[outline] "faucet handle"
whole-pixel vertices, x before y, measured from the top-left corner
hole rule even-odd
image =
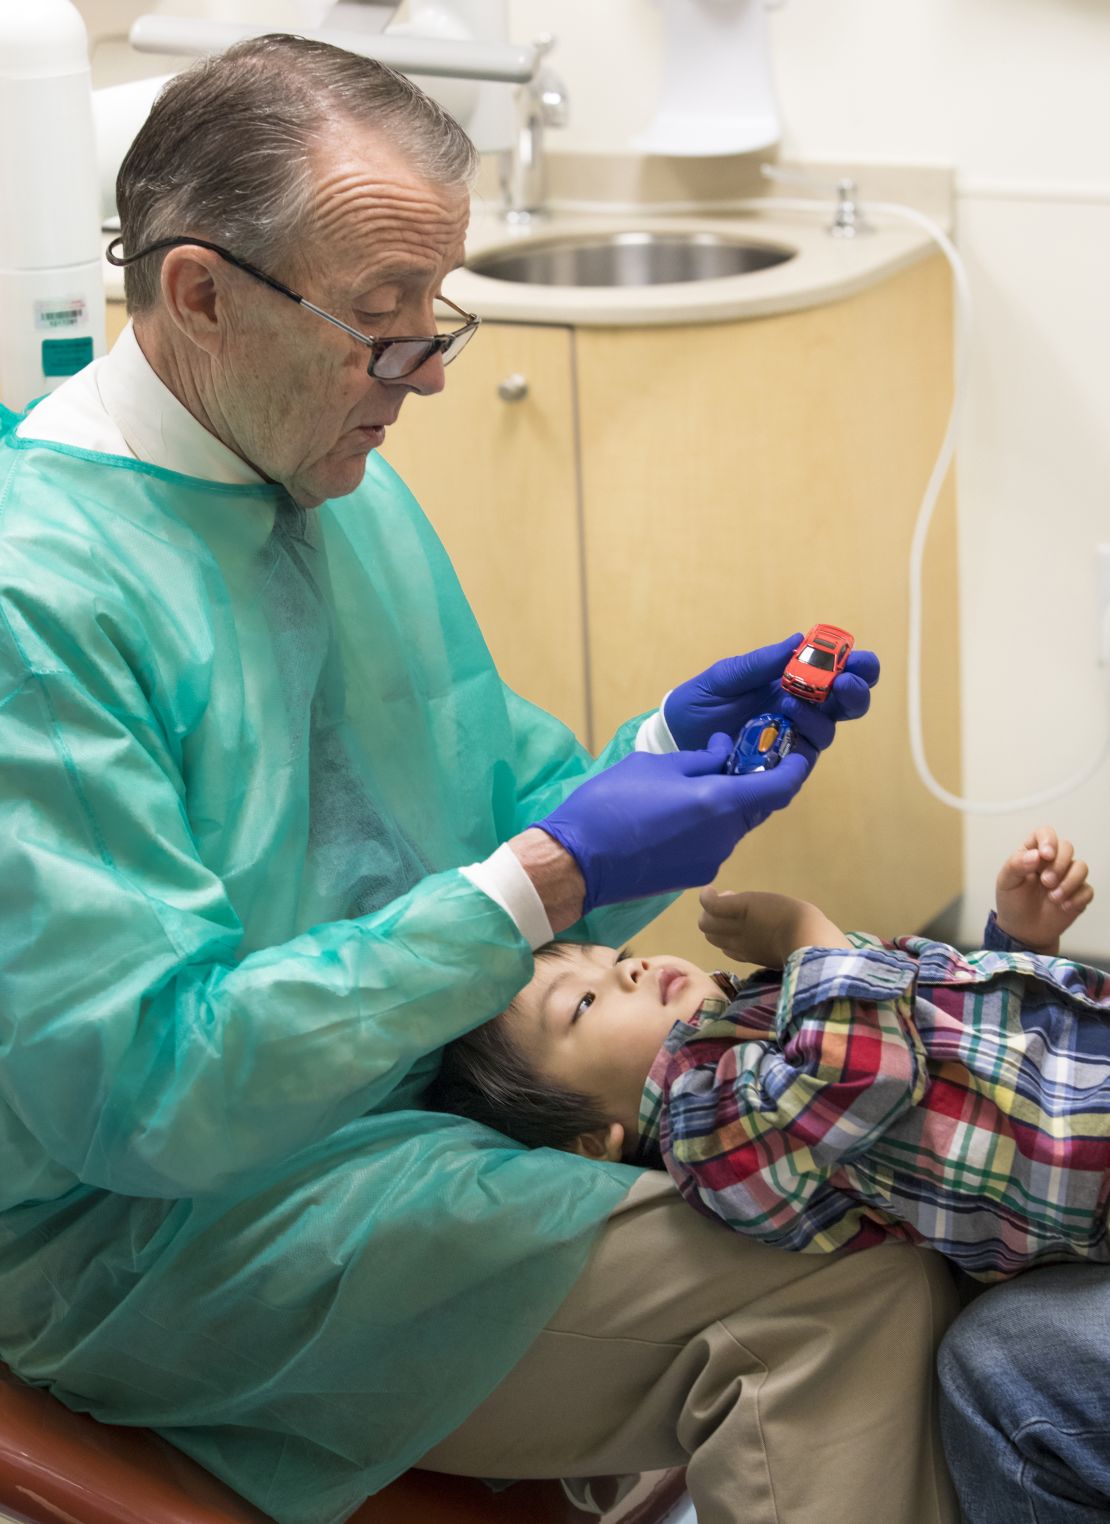
[[[568,120],[568,100],[565,87],[561,79],[550,71],[544,70],[540,78],[540,103],[544,124],[553,127],[564,127]]]
[[[828,226],[828,231],[833,237],[852,238],[860,234],[875,232],[874,225],[868,222],[864,216],[862,207],[858,199],[858,184],[853,178],[842,178],[836,184],[837,202],[833,222]]]
[[[847,238],[874,231],[873,225],[866,221],[859,199],[857,181],[850,177],[841,177],[833,183],[807,171],[765,163],[759,167],[765,178],[783,183],[807,188],[824,196],[836,194],[835,216],[827,231],[833,236]]]
[[[563,127],[568,123],[568,96],[565,83],[554,71],[541,65],[541,61],[556,47],[557,39],[552,32],[542,32],[535,37],[532,45],[535,52],[536,68],[530,85],[539,103],[544,126]]]
[[[543,213],[545,194],[544,130],[547,126],[564,126],[567,119],[567,91],[560,78],[542,63],[556,44],[554,34],[544,33],[535,38],[531,47],[531,74],[514,92],[515,127],[510,148],[501,154],[501,182],[504,200],[502,214],[506,221],[515,225],[526,225]]]

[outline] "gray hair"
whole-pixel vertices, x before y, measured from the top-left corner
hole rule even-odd
[[[125,254],[164,238],[193,234],[227,246],[238,256],[269,270],[287,258],[310,218],[315,192],[311,153],[337,118],[376,130],[431,183],[469,186],[476,173],[479,155],[459,123],[409,79],[382,64],[323,43],[283,34],[273,34],[236,44],[222,54],[202,60],[167,83],[121,165],[117,181],[117,200]],[[161,256],[155,254],[125,269],[125,292],[129,312],[147,311],[158,301]]]

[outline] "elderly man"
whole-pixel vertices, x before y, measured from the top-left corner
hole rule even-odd
[[[824,712],[797,713],[807,741],[775,774],[740,780],[722,774],[723,736],[775,697],[788,643],[724,662],[673,690],[663,712],[630,721],[595,760],[555,721],[503,688],[435,535],[376,451],[409,395],[433,393],[478,320],[436,337],[432,301],[462,255],[473,151],[459,128],[403,78],[330,48],[275,36],[200,65],[168,85],[122,167],[118,193],[133,324],[111,352],[8,428],[0,453],[2,809],[0,836],[0,1358],[74,1408],[158,1430],[284,1524],[334,1524],[410,1464],[491,1477],[592,1476],[685,1463],[701,1524],[826,1524],[865,1509],[888,1524],[952,1517],[932,1424],[931,1357],[949,1311],[946,1279],[930,1258],[896,1246],[850,1260],[792,1257],[735,1239],[689,1211],[662,1176],[517,1146],[472,1124],[421,1109],[441,1045],[502,1009],[532,974],[532,950],[555,930],[614,942],[647,922],[667,891],[708,881],[744,832],[787,803],[839,718],[863,713],[878,664],[863,652]]]

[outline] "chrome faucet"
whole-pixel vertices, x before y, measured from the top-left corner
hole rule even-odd
[[[842,178],[836,183],[837,203],[833,220],[827,229],[831,236],[842,238],[853,238],[862,233],[870,233],[874,231],[873,226],[865,220],[858,197],[858,184],[853,178]]]
[[[500,179],[503,198],[502,215],[509,223],[526,224],[543,214],[546,196],[546,172],[544,148],[544,128],[564,126],[567,120],[567,92],[562,80],[541,62],[555,45],[556,38],[548,32],[535,38],[536,67],[531,78],[515,90],[515,118],[511,148],[502,154]]]

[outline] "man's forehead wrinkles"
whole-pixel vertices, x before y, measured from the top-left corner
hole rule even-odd
[[[326,202],[318,202],[315,211],[316,222],[325,223],[344,222],[356,218],[364,218],[381,223],[408,226],[436,226],[454,229],[464,222],[466,209],[448,209],[435,201],[386,197],[360,191],[345,196],[333,198]]]
[[[466,220],[469,210],[469,199],[461,192],[444,194],[443,189],[421,184],[404,185],[391,180],[378,181],[357,174],[339,181],[323,182],[317,186],[314,211],[318,221],[327,222],[361,215],[381,221],[415,222],[453,227]]]
[[[392,223],[360,219],[337,230],[337,236],[330,240],[335,247],[362,251],[362,263],[403,264],[431,267],[438,266],[446,253],[453,253],[462,246],[462,237],[453,233],[445,235],[440,229],[422,229],[414,226],[412,222]]]
[[[341,171],[321,176],[316,181],[316,198],[321,199],[355,193],[378,199],[440,204],[443,199],[464,201],[467,197],[464,189],[420,179],[376,174],[363,165],[355,165]]]
[[[461,255],[465,232],[465,219],[445,220],[441,213],[415,214],[408,208],[387,208],[368,202],[363,206],[348,204],[316,219],[314,241],[329,242],[333,251],[347,250],[359,259],[360,269],[379,264],[384,268],[407,264],[415,269],[422,266],[431,274],[448,259],[454,262]],[[374,256],[377,249],[381,250],[380,260]]]

